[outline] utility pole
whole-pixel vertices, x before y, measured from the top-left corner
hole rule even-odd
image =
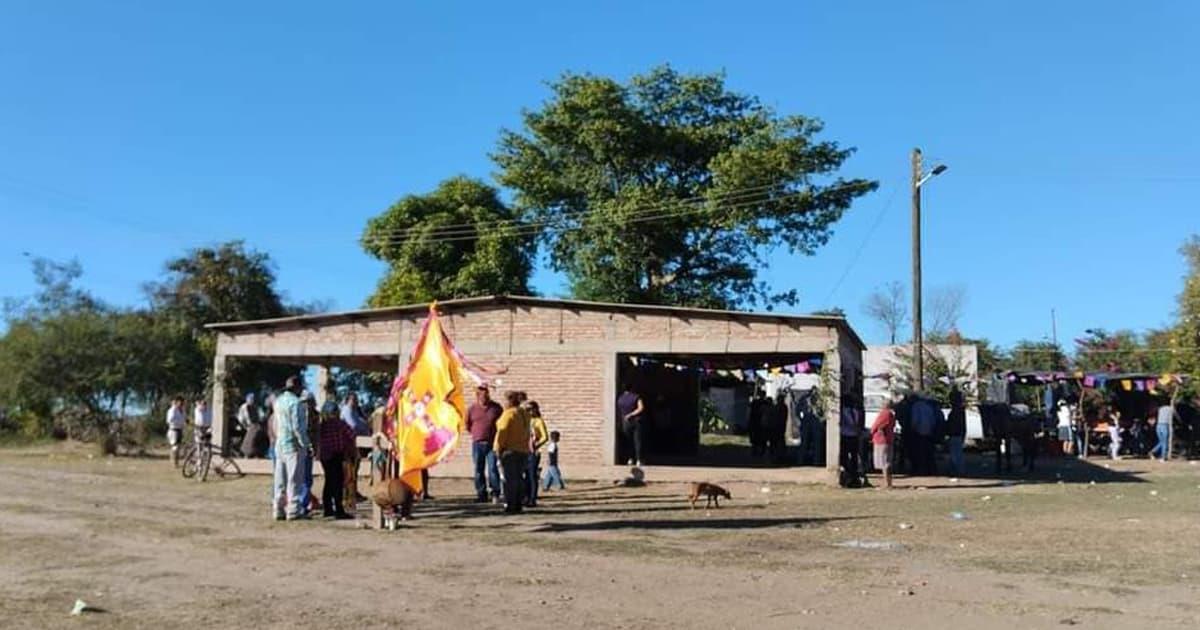
[[[913,387],[916,392],[924,391],[924,370],[922,316],[922,287],[921,250],[921,195],[920,188],[922,176],[922,154],[920,148],[914,148],[912,152],[912,259],[913,327]]]

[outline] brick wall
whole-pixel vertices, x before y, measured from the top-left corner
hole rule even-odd
[[[486,355],[469,357],[474,361],[490,369],[504,367],[508,372],[498,377],[496,398],[505,390],[523,390],[534,400],[538,402],[549,429],[561,432],[561,463],[565,471],[572,463],[588,465],[611,464],[604,460],[604,441],[613,439],[605,430],[605,420],[604,363],[608,358],[599,354],[540,354],[536,355]],[[460,446],[456,457],[469,457],[468,435]]]
[[[612,465],[607,456],[615,439],[611,410],[617,393],[614,370],[616,353],[749,353],[838,351],[839,337],[836,328],[819,323],[803,325],[786,321],[732,321],[720,316],[619,313],[571,307],[497,305],[459,310],[448,308],[441,321],[450,338],[470,359],[490,368],[505,368],[498,390],[522,389],[539,402],[550,428],[562,432],[562,465]],[[397,352],[401,352],[405,365],[425,315],[416,313],[350,322],[303,322],[262,330],[247,330],[220,334],[220,354],[295,361],[310,358],[313,364],[348,365],[351,358],[370,357],[384,365],[397,366]],[[858,363],[853,357],[857,352],[848,339],[840,339],[847,364]],[[470,458],[469,444],[462,446],[454,458]]]

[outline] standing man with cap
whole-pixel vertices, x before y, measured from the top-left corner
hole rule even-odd
[[[474,466],[474,482],[477,502],[486,503],[489,499],[489,486],[491,499],[498,503],[501,495],[500,476],[497,461],[497,454],[493,448],[496,430],[496,423],[503,411],[500,405],[491,399],[487,385],[479,385],[476,390],[476,400],[467,411],[466,427],[472,439],[472,458]],[[487,473],[485,482],[485,468]]]
[[[303,480],[303,465],[312,448],[308,433],[306,405],[300,400],[301,382],[299,376],[292,376],[287,379],[284,390],[276,397],[272,420],[276,437],[275,448],[274,488],[273,513],[275,520],[294,520],[308,518],[307,507],[301,504]]]

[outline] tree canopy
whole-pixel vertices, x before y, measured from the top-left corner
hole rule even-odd
[[[809,255],[828,240],[832,226],[857,198],[877,188],[875,181],[837,178],[836,173],[853,150],[819,138],[822,122],[802,115],[780,115],[753,97],[728,90],[722,74],[682,74],[664,65],[621,84],[609,78],[569,73],[551,84],[552,96],[539,110],[525,112],[522,131],[504,130],[493,158],[499,166],[498,180],[515,192],[516,203],[547,240],[551,265],[566,274],[575,298],[710,307],[729,307],[795,300],[795,292],[773,296],[756,275],[776,247]]]
[[[210,384],[215,337],[202,326],[213,321],[275,317],[298,310],[285,304],[275,287],[275,277],[269,257],[235,242],[197,249],[167,262],[163,280],[147,285],[149,308],[117,308],[103,303],[76,286],[82,270],[78,263],[34,259],[33,272],[39,289],[31,297],[5,300],[6,329],[0,339],[0,409],[29,435],[44,435],[57,425],[76,435],[90,435],[122,421],[127,415],[148,413],[156,421],[162,402],[173,395],[203,396]],[[293,367],[247,362],[230,365],[228,384],[241,391],[256,391],[264,385],[276,385]]]
[[[1200,380],[1200,236],[1192,235],[1180,248],[1181,255],[1185,258],[1187,273],[1184,279],[1184,286],[1177,299],[1178,321],[1173,332],[1171,343],[1174,349],[1174,368],[1191,375],[1193,379],[1193,388],[1196,380]]]
[[[405,196],[367,224],[360,242],[369,254],[387,263],[389,268],[368,300],[370,306],[377,307],[492,294],[529,295],[528,282],[536,249],[533,232],[522,223],[519,216],[502,202],[496,189],[475,179],[457,177],[444,181],[430,194]]]
[[[236,240],[209,247],[196,248],[165,263],[165,280],[146,285],[153,315],[167,326],[180,326],[188,330],[196,342],[191,347],[174,355],[179,371],[184,372],[200,391],[207,389],[216,347],[216,336],[203,327],[209,323],[273,318],[300,312],[302,308],[286,306],[277,288],[274,267],[268,254],[246,248],[244,241]],[[296,369],[287,366],[234,361],[227,369],[228,384],[238,391],[256,391],[266,386],[276,386]]]
[[[149,406],[169,391],[192,391],[178,388],[189,373],[176,359],[180,356],[190,356],[195,342],[189,330],[163,321],[146,312],[111,308],[74,286],[82,271],[78,264],[36,259],[32,262],[39,291],[28,300],[10,301],[6,316],[8,329],[0,339],[0,368],[6,376],[0,380],[0,405],[12,415],[27,434],[45,435],[56,422],[71,432],[95,428],[106,429],[128,406]]]

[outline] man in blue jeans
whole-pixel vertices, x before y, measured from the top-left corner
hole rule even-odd
[[[1161,458],[1162,461],[1167,461],[1169,456],[1170,451],[1171,429],[1175,413],[1173,406],[1169,404],[1165,404],[1158,408],[1156,419],[1156,434],[1158,442],[1150,452],[1150,458]]]
[[[480,385],[476,390],[476,399],[467,412],[466,427],[472,439],[472,458],[474,466],[474,481],[477,497],[476,502],[485,503],[489,501],[489,487],[491,500],[498,503],[501,495],[500,476],[496,454],[493,449],[493,443],[496,431],[496,422],[503,411],[499,404],[490,399],[489,388],[485,385]],[[485,484],[485,467],[487,474]]]
[[[293,376],[287,379],[284,390],[275,400],[274,412],[272,416],[276,436],[274,473],[273,514],[275,520],[295,520],[307,518],[307,506],[302,504],[303,466],[313,447],[308,434],[307,408],[297,395],[301,390],[300,378]]]

